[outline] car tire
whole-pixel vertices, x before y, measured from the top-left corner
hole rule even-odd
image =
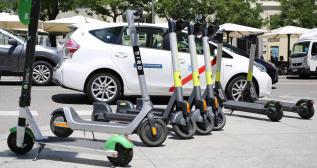
[[[32,80],[35,85],[43,86],[51,84],[52,80],[53,72],[53,66],[49,63],[45,61],[36,61],[33,66],[33,71]]]
[[[92,76],[88,81],[87,85],[85,89],[85,92],[89,99],[93,102],[104,102],[110,104],[116,102],[116,101],[120,95],[122,90],[122,87],[118,77],[110,73],[97,73]]]
[[[226,91],[226,95],[228,100],[234,100],[238,101],[239,97],[236,95],[241,95],[242,89],[243,91],[244,86],[240,85],[241,83],[242,82],[246,84],[247,80],[246,76],[238,76],[236,77],[235,77],[231,80],[227,86]],[[257,87],[256,86],[255,83],[253,81],[253,86]],[[257,88],[254,89],[257,90]],[[241,87],[238,87],[239,86]],[[237,93],[239,94],[236,94]]]

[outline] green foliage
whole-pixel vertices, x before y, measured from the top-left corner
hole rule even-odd
[[[262,9],[260,5],[254,3],[254,0],[243,0],[245,1],[237,0],[198,0],[194,1],[190,0],[176,0],[172,1],[168,0],[158,0],[156,7],[157,7],[157,12],[162,18],[166,14],[167,16],[175,19],[190,15],[191,19],[195,15],[202,14],[206,16],[208,15],[213,16],[213,21],[217,24],[221,24],[231,22],[229,23],[234,23],[239,24],[256,27],[262,27],[263,21],[260,15]],[[253,7],[251,6],[251,2],[256,5]]]
[[[215,20],[221,24],[228,23],[232,23],[255,27],[260,28],[263,24],[263,19],[261,18],[260,13],[262,12],[262,8],[259,4],[255,4],[255,0],[243,0],[245,1],[237,0],[212,0],[214,5],[215,15],[217,20]],[[253,3],[254,7],[251,6],[251,3]]]
[[[17,1],[7,0],[1,0],[0,3],[0,12],[4,12],[9,13],[13,12],[17,10],[18,5]]]
[[[284,26],[290,25],[308,28],[312,28],[316,26],[317,26],[317,12],[316,14],[317,8],[314,0],[299,0],[301,1],[295,0],[280,0],[281,6],[281,13],[276,15],[271,16],[270,21],[270,28],[273,29]]]
[[[126,10],[130,8],[132,9],[136,7],[143,6],[144,6],[146,10],[150,10],[149,9],[150,4],[148,0],[78,0],[78,4],[82,6],[91,8],[91,10],[92,10],[98,14],[100,14],[103,18],[105,21],[108,17],[112,18],[113,22],[115,22],[117,21],[117,17],[122,15],[125,11]]]

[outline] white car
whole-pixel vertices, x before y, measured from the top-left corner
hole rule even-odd
[[[140,95],[139,85],[135,68],[133,52],[130,43],[130,38],[126,23],[109,23],[105,24],[87,23],[70,34],[65,41],[60,53],[64,58],[54,70],[54,81],[63,87],[84,92],[85,92],[91,101],[102,101],[110,103],[116,101],[119,96],[126,95]],[[171,60],[171,54],[169,50],[169,46],[168,29],[167,24],[140,24],[137,28],[139,39],[140,49],[145,71],[146,81],[150,95],[171,95],[173,90],[173,80]],[[224,47],[223,52],[222,78],[221,81],[224,88],[229,99],[238,99],[240,95],[241,89],[245,86],[249,59],[231,52]],[[190,58],[188,51],[187,33],[183,32],[178,35],[179,51],[179,60],[184,84],[183,89],[185,95],[189,95],[192,89]],[[262,97],[270,94],[272,85],[271,79],[261,66],[257,65],[254,69],[254,84],[259,96]],[[205,88],[204,59],[202,53],[202,49],[201,40],[197,38],[197,51],[203,89]],[[214,43],[210,41],[211,49],[211,55],[215,55],[216,48]]]

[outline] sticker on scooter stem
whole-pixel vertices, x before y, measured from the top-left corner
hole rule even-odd
[[[133,49],[135,60],[137,71],[138,75],[144,75],[144,73],[142,61],[139,48],[138,46],[134,46]]]

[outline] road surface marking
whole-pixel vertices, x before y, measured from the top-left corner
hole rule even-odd
[[[0,116],[18,116],[19,115],[19,111],[0,111]],[[38,112],[36,111],[31,111],[31,114],[34,116],[38,116]]]
[[[284,85],[317,85],[317,83],[278,83],[275,85],[281,85],[279,84]]]
[[[280,96],[278,97],[289,99],[297,99],[297,100],[305,98],[306,99],[315,99],[312,97],[306,97],[302,96],[304,97],[290,96]]]

